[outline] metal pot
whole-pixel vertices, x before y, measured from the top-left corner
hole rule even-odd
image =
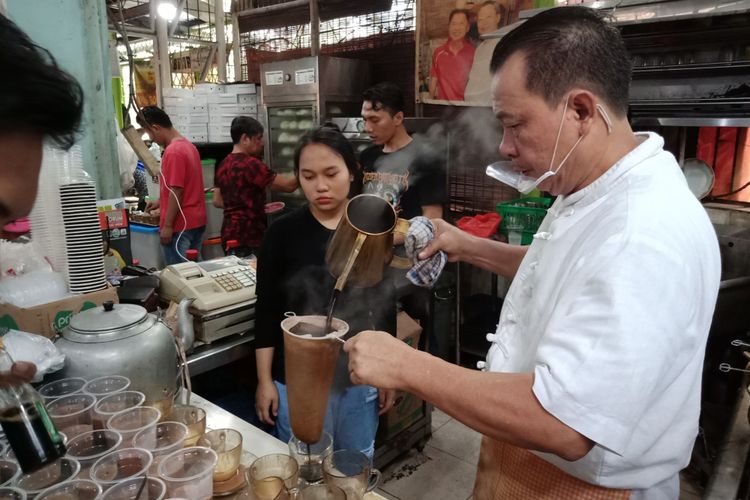
[[[412,265],[407,259],[393,255],[393,237],[394,231],[406,236],[409,226],[408,221],[398,218],[394,209],[390,203],[381,197],[370,194],[361,194],[350,200],[327,249],[325,260],[329,270],[337,280],[335,289],[341,291],[346,283],[362,287],[375,285],[383,279],[384,267],[390,264],[394,267],[408,269]]]
[[[145,393],[147,403],[158,407],[163,404],[171,408],[171,401],[178,388],[179,365],[177,348],[170,328],[141,306],[127,304],[115,304],[110,301],[101,307],[87,310],[73,316],[69,325],[62,332],[55,345],[66,357],[65,366],[57,375],[61,377],[93,377],[114,374],[123,375],[131,379],[131,388]],[[187,331],[182,325],[188,325],[192,330],[192,322],[179,318],[183,341],[192,338],[192,331]],[[187,314],[187,307],[180,307],[180,314]]]

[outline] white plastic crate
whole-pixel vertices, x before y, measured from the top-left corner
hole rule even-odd
[[[190,124],[190,115],[186,114],[171,113],[167,112],[169,115],[172,122],[173,126],[180,128],[184,128]]]
[[[240,104],[252,104],[257,105],[257,95],[255,94],[238,94],[237,96],[239,105]]]
[[[194,112],[189,115],[190,124],[209,124],[209,115],[207,112],[203,113]]]
[[[221,84],[209,83],[201,83],[196,85],[195,84],[194,93],[197,94],[204,94],[223,93],[225,86]]]
[[[164,97],[163,102],[163,108],[165,109],[173,107],[182,106],[192,106],[192,102],[193,98],[191,97]]]
[[[257,119],[257,104],[237,104],[237,115],[251,116]]]
[[[237,94],[222,94],[216,93],[218,94],[211,94],[206,96],[206,99],[209,104],[237,104]]]
[[[209,103],[208,107],[208,111],[210,115],[227,114],[237,115],[239,105],[235,103],[233,104],[215,104]]]
[[[225,86],[225,93],[230,94],[257,94],[256,85],[251,83],[252,84],[229,84]]]
[[[209,116],[211,125],[216,124],[221,124],[225,126],[231,125],[232,120],[238,116],[236,112],[224,112],[222,113],[209,113]]]
[[[189,98],[193,96],[193,90],[189,89],[175,88],[162,88],[162,95],[165,100],[169,98]]]

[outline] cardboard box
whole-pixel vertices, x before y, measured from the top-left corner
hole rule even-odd
[[[8,304],[0,304],[0,329],[8,328],[20,330],[52,338],[69,324],[73,314],[102,305],[106,301],[118,302],[118,296],[115,288],[108,286],[106,289],[63,299],[57,301],[28,308],[23,308]]]
[[[379,434],[385,439],[393,438],[423,417],[424,413],[423,400],[410,393],[402,391],[396,391],[394,407],[380,419]],[[414,348],[418,348],[422,327],[406,313],[402,311],[397,315],[397,337]]]
[[[423,330],[420,324],[412,318],[405,312],[402,311],[397,314],[397,338],[404,341],[413,348],[418,348],[419,343],[419,339]]]

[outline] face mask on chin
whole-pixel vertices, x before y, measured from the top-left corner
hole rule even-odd
[[[513,168],[512,161],[505,160],[496,162],[486,167],[486,175],[491,177],[512,187],[523,194],[528,194],[540,185],[544,181],[556,175],[582,140],[585,135],[581,135],[562,160],[556,169],[552,170],[552,166],[557,150],[569,98],[569,94],[566,99],[557,135],[552,157],[547,171],[543,173],[540,177],[534,178],[523,174]],[[602,116],[607,126],[609,135],[612,131],[611,120],[602,106],[597,103],[596,108]]]

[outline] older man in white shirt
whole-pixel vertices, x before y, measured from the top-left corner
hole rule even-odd
[[[384,388],[398,388],[417,394],[484,435],[474,494],[476,500],[497,500],[503,498],[678,499],[680,470],[687,465],[697,432],[703,356],[721,277],[717,238],[703,208],[691,193],[673,156],[665,150],[658,134],[633,132],[626,118],[630,65],[621,36],[592,10],[578,6],[550,9],[532,18],[501,40],[493,56],[493,108],[505,131],[499,152],[512,160],[504,166],[513,186],[525,192],[537,187],[558,196],[529,248],[474,237],[438,220],[435,240],[421,254],[422,259],[442,248],[452,259],[472,263],[513,280],[490,345],[486,371],[470,371],[405,347],[383,332],[364,332],[347,342],[352,380]]]

